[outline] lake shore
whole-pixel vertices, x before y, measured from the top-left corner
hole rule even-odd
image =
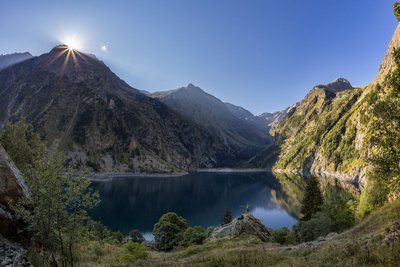
[[[178,177],[186,175],[190,173],[190,172],[186,172],[170,173],[128,173],[130,172],[118,173],[110,172],[108,173],[102,173],[98,174],[94,173],[88,175],[88,179],[95,181],[111,181],[116,178],[129,177],[142,177],[155,178],[159,178],[166,177],[164,178],[174,177]],[[218,173],[241,173],[262,172],[271,172],[267,169],[249,168],[244,169],[226,168],[210,168],[208,169],[196,169],[191,172],[195,173],[213,173],[211,172]]]

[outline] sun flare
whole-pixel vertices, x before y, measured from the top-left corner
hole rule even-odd
[[[67,45],[70,50],[77,50],[81,49],[81,43],[79,39],[74,36],[73,37],[69,37],[64,40],[64,44]]]

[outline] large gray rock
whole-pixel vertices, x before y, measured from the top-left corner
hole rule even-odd
[[[30,194],[28,189],[20,172],[8,155],[2,146],[0,144],[0,234],[6,236],[10,236],[16,229],[14,217],[10,206],[11,201],[15,203],[21,200],[26,200],[30,198]]]
[[[397,221],[393,223],[389,231],[385,237],[382,242],[385,245],[392,246],[399,238],[400,240],[400,221]]]
[[[10,201],[17,201],[22,198],[29,198],[30,196],[29,191],[20,172],[8,155],[4,149],[0,144],[0,203],[7,206]]]
[[[26,256],[26,252],[21,246],[4,239],[0,239],[0,266],[11,267],[29,267],[33,266],[29,261]]]
[[[223,238],[232,238],[241,236],[248,235],[256,237],[262,241],[265,242],[269,241],[271,237],[271,234],[265,226],[261,223],[262,222],[250,214],[246,213],[239,217],[240,218],[235,219],[230,223],[214,229],[208,240],[209,241],[215,240]]]

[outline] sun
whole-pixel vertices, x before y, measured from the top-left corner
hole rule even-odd
[[[81,46],[81,42],[80,41],[76,36],[71,36],[73,37],[69,37],[64,40],[64,45],[65,43],[66,47],[67,45],[69,50],[78,50],[82,48]]]

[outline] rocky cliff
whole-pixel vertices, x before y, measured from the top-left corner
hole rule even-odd
[[[363,88],[353,88],[347,80],[340,78],[329,84],[314,87],[297,106],[290,110],[287,116],[275,129],[275,137],[280,147],[279,159],[274,167],[276,172],[309,172],[321,175],[332,176],[351,182],[359,182],[363,187],[369,167],[365,159],[370,148],[367,139],[368,134],[373,130],[368,117],[372,95],[379,96],[380,85],[384,85],[384,81],[387,75],[394,68],[393,55],[393,50],[400,47],[400,30],[398,26],[383,60],[376,79],[369,85]]]
[[[0,235],[12,237],[17,234],[16,224],[16,220],[14,217],[13,212],[10,205],[19,201],[20,200],[29,200],[30,196],[29,191],[21,174],[4,149],[0,144]]]

